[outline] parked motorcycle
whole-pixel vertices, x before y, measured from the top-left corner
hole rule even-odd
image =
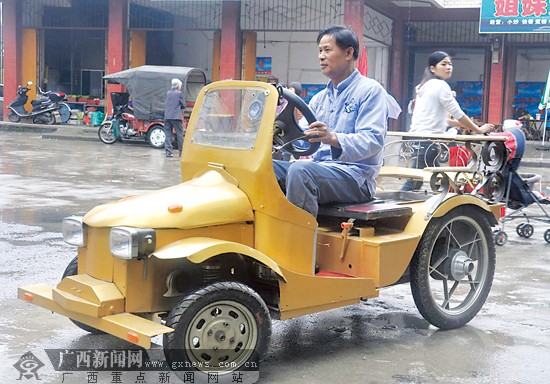
[[[62,124],[66,124],[70,119],[71,111],[70,106],[64,102],[66,96],[64,92],[48,91],[44,91],[38,86],[39,94],[46,97],[53,103],[57,105],[57,109],[59,113]]]
[[[6,107],[9,109],[8,116],[9,120],[13,122],[18,122],[23,118],[32,118],[34,123],[41,123],[50,125],[62,121],[58,110],[58,106],[47,98],[34,100],[31,101],[32,109],[29,113],[24,107],[28,100],[27,92],[29,91],[29,86],[33,84],[30,80],[24,88],[19,84],[16,98]]]
[[[130,140],[146,140],[149,144],[155,148],[163,148],[165,139],[166,138],[163,127],[163,122],[158,121],[146,122],[136,119],[131,111],[126,104],[122,105],[115,105],[114,110],[114,114],[102,123],[98,131],[99,139],[106,144],[112,144],[117,141]]]

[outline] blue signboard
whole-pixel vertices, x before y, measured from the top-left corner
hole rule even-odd
[[[550,0],[482,0],[480,14],[480,33],[550,33]]]
[[[270,75],[272,71],[272,58],[270,57],[257,57],[256,60],[256,74],[261,75]]]
[[[307,103],[308,103],[315,94],[326,88],[326,84],[302,84],[302,96]]]

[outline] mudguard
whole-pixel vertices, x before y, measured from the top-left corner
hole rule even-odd
[[[453,209],[459,206],[470,205],[475,206],[485,211],[490,219],[491,224],[496,225],[500,216],[500,208],[503,204],[494,204],[490,205],[480,198],[476,196],[467,194],[456,194],[454,195],[450,195],[443,201],[439,205],[435,210],[432,215],[428,215],[429,211],[437,201],[438,195],[434,196],[427,200],[415,210],[404,231],[408,233],[418,233],[422,234],[430,221],[431,218],[437,217],[441,217]]]
[[[152,255],[160,259],[170,259],[185,258],[194,263],[198,264],[218,255],[226,253],[235,253],[250,257],[265,265],[274,271],[282,280],[286,282],[285,276],[277,264],[271,258],[251,247],[239,243],[212,238],[202,237],[194,237],[180,240],[165,246],[155,251]]]

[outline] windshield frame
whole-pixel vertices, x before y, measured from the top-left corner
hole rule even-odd
[[[254,150],[266,108],[267,98],[271,91],[262,87],[253,85],[239,88],[228,86],[220,86],[205,90],[197,115],[196,125],[191,138],[191,142],[196,145],[238,150]]]

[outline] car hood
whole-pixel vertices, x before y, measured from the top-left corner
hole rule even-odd
[[[130,196],[118,201],[98,206],[94,208],[85,215],[84,221],[88,226],[97,227],[130,226],[140,228],[178,228],[185,229],[247,221],[253,221],[253,211],[248,197],[233,183],[229,181],[217,171],[211,170],[198,177],[175,186],[137,196]]]

